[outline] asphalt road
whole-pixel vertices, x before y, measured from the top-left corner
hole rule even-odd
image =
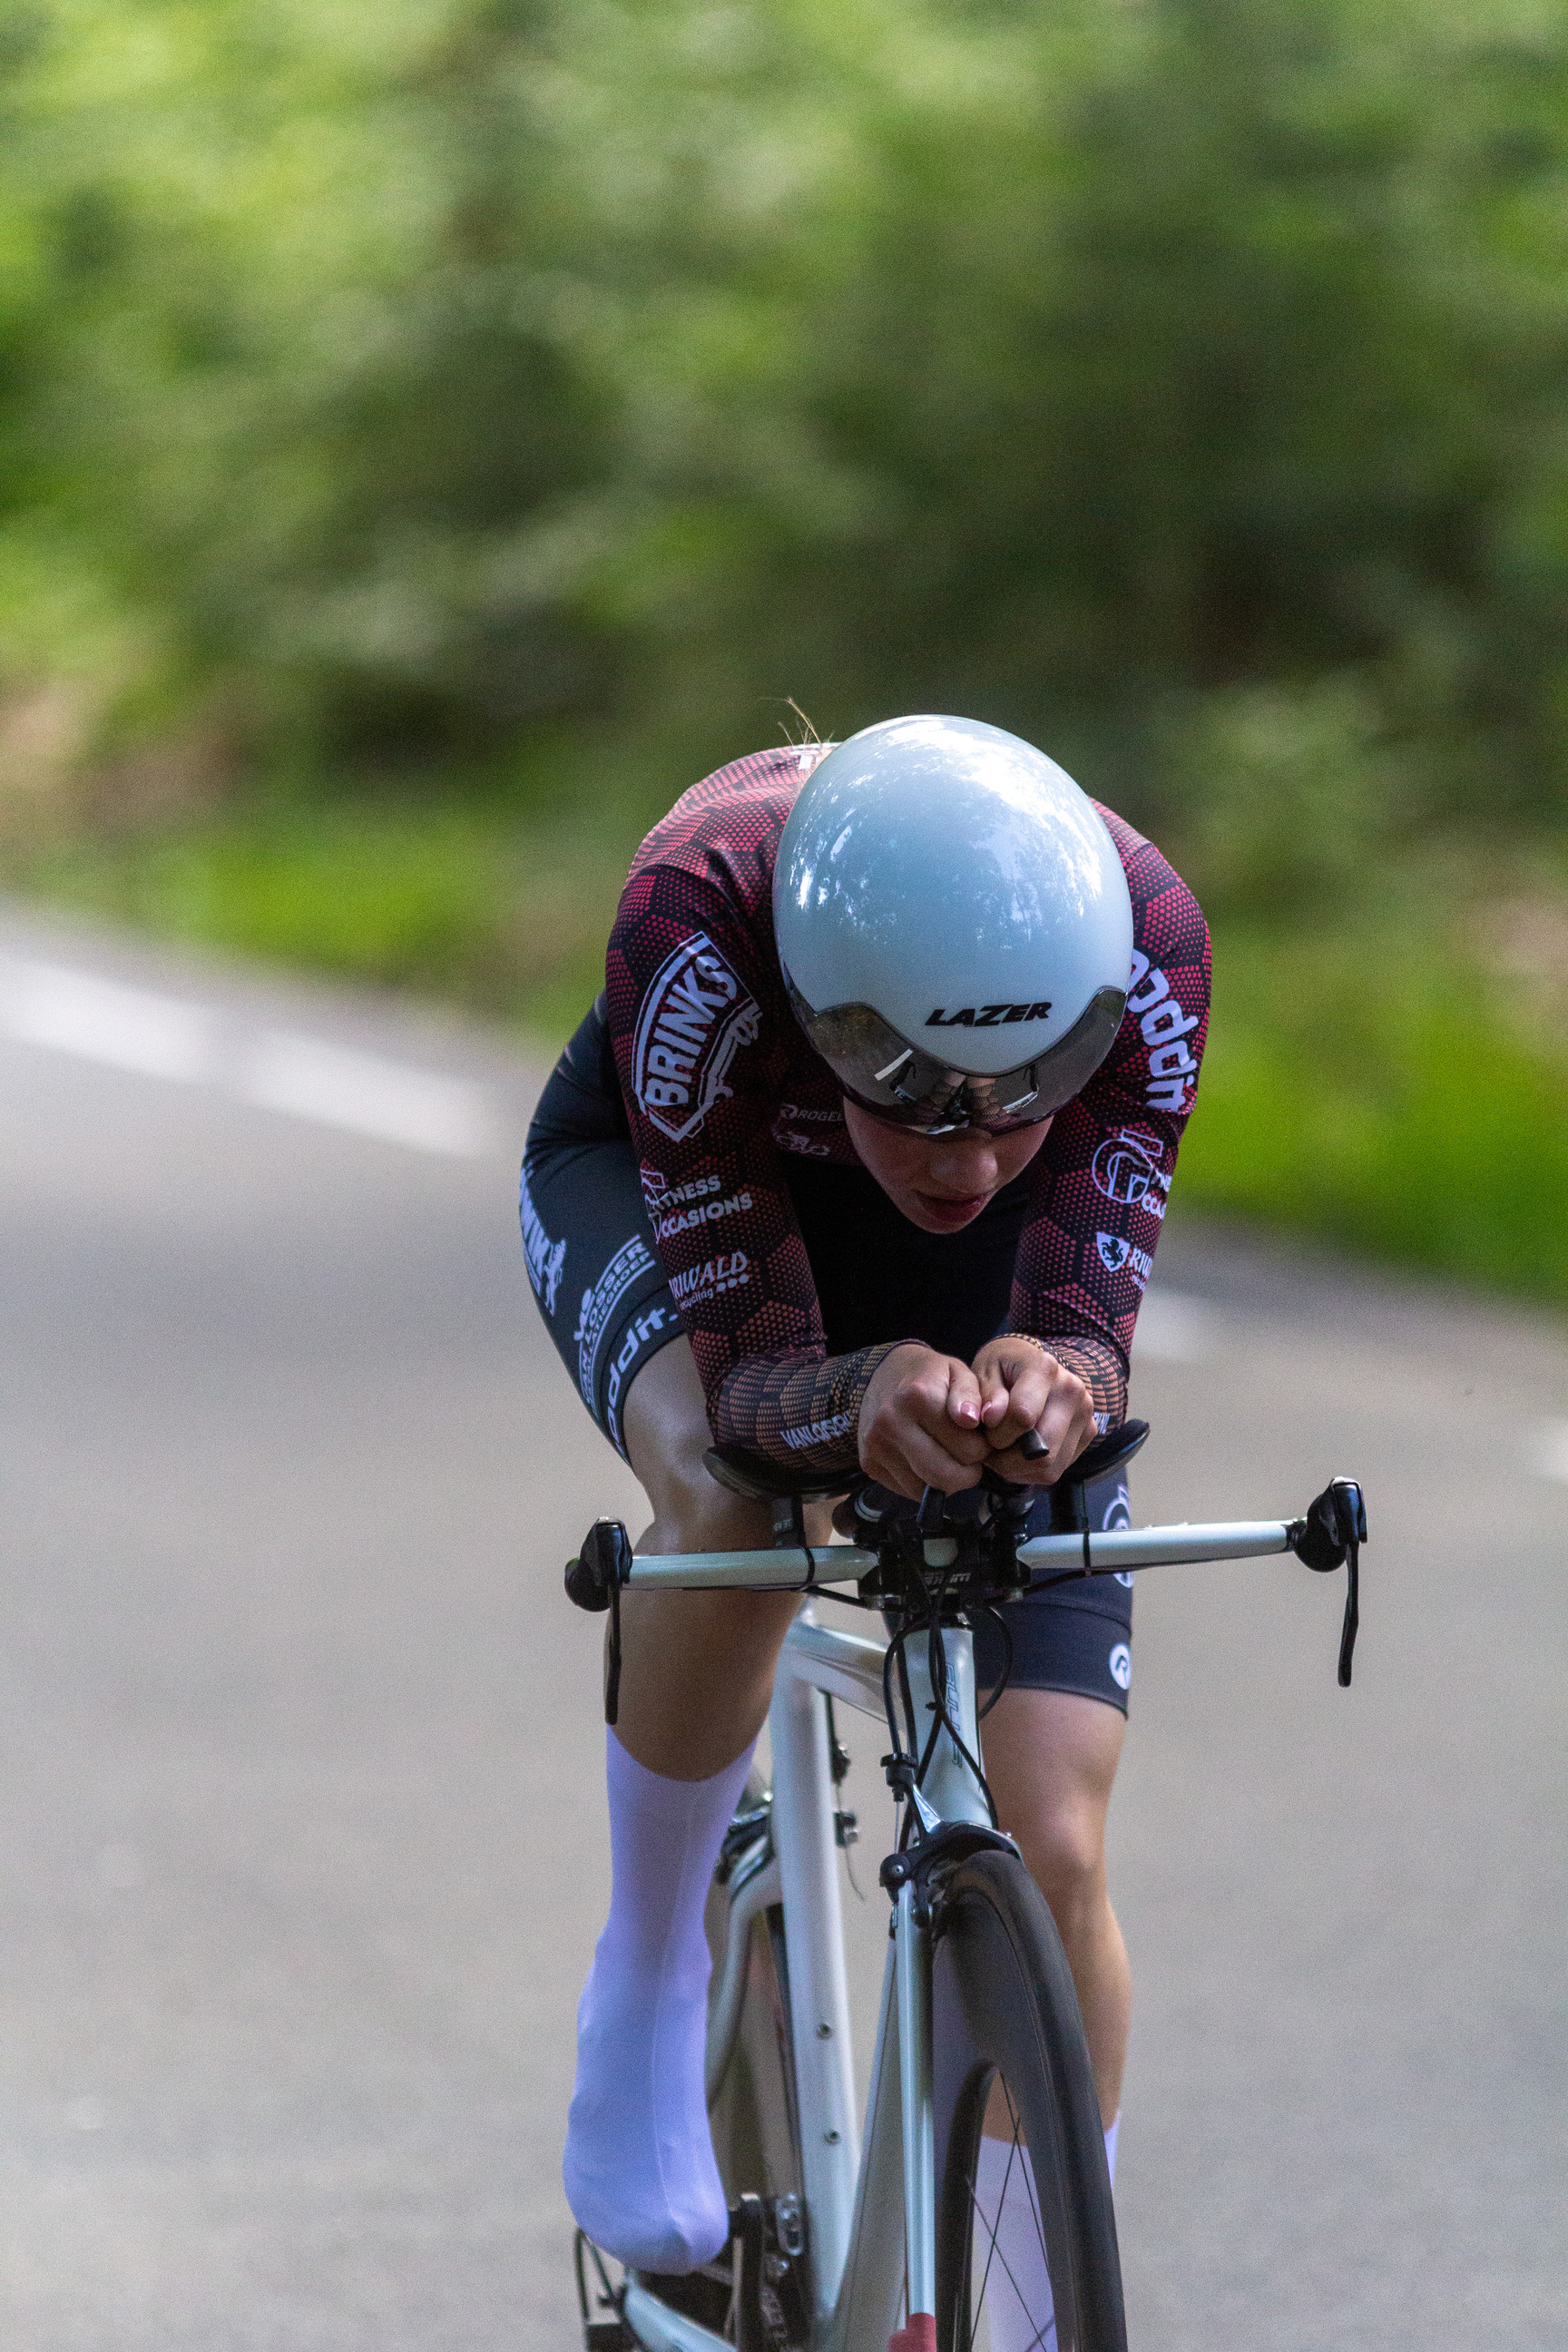
[[[34,2352],[570,2352],[576,2340],[557,2168],[574,2004],[605,1881],[595,1626],[563,1605],[558,1570],[590,1517],[637,1510],[636,1489],[584,1418],[532,1314],[515,1236],[512,1173],[537,1074],[460,1024],[156,954],[14,910],[0,916],[0,1393],[4,1929],[0,1952],[0,2342]],[[1549,1320],[1185,1228],[1173,1216],[1136,1370],[1135,1404],[1155,1425],[1134,1489],[1135,1518],[1293,1511],[1336,1469],[1363,1476],[1373,1517],[1355,1689],[1333,1685],[1340,1584],[1279,1563],[1159,1572],[1140,1587],[1131,1737],[1113,1817],[1113,1880],[1138,1978],[1119,2189],[1134,2352],[1545,2352],[1568,2341],[1563,1696],[1568,1687],[1568,1343]],[[855,1914],[858,1953],[880,1941],[874,1904]],[[858,1766],[872,1858],[879,1799]]]

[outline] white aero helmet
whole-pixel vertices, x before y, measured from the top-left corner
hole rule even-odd
[[[930,1132],[973,1124],[997,1130],[1042,1121],[1079,1092],[1110,1051],[1123,1015],[1132,954],[1132,911],[1123,868],[1106,826],[1083,792],[1053,761],[1020,739],[982,721],[915,715],[873,725],[828,751],[804,783],[783,830],[773,874],[774,935],[792,1004],[808,1037],[850,1097],[884,1118]]]

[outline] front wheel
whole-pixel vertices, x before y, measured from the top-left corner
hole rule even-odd
[[[1011,2352],[1126,2352],[1117,2236],[1100,2112],[1076,1993],[1060,1940],[1045,1900],[1016,1856],[988,1849],[956,1864],[933,1894],[937,1937],[931,1971],[938,2216],[936,2319],[939,2352],[972,2352],[982,2312],[989,2308],[993,2352],[1004,2337]],[[1005,2115],[1011,2140],[987,2160],[987,2179],[1013,2170],[1024,2190],[1025,2245],[1016,2224],[998,2243],[994,2206],[977,2189],[982,2129],[989,2105],[994,2121]],[[1026,2147],[1033,2168],[1032,2194],[1020,2163]]]

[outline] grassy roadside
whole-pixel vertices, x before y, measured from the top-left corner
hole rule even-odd
[[[1181,1185],[1187,1202],[1334,1240],[1367,1253],[1559,1302],[1568,1301],[1568,1051],[1549,1020],[1522,1018],[1520,998],[1434,931],[1394,933],[1368,921],[1331,940],[1282,938],[1243,928],[1216,931],[1215,1012],[1197,1110],[1183,1150]]]
[[[1395,908],[1369,900],[1326,935],[1225,919],[1216,923],[1215,1014],[1199,1105],[1184,1148],[1181,1187],[1184,1202],[1547,1300],[1568,1302],[1568,925],[1550,914],[1531,969],[1484,971],[1474,916],[1439,917],[1454,901],[1454,877],[1435,875],[1427,893]],[[79,841],[11,858],[8,879],[25,889],[176,938],[464,1003],[551,1047],[564,1038],[601,982],[603,945],[637,826],[609,808],[593,824],[528,820],[500,805],[393,801],[216,816],[116,845]]]
[[[385,988],[458,1003],[552,1045],[567,1035],[603,982],[604,948],[636,833],[608,818],[602,827],[524,821],[502,806],[392,800],[227,814],[118,842],[78,836],[9,860],[6,878],[25,892],[132,924],[152,933]]]

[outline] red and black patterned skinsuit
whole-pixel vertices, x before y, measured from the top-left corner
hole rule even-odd
[[[1029,1167],[963,1232],[932,1237],[902,1219],[857,1159],[832,1072],[812,1050],[789,1007],[772,932],[773,860],[795,793],[822,751],[816,746],[769,751],[731,763],[687,793],[637,851],[608,944],[605,992],[568,1048],[541,1102],[524,1162],[521,1218],[530,1274],[551,1330],[589,1406],[617,1446],[625,1391],[652,1351],[684,1332],[690,1339],[717,1439],[806,1467],[854,1466],[858,1405],[888,1348],[913,1338],[967,1360],[998,1329],[1037,1336],[1089,1384],[1103,1423],[1124,1416],[1129,1345],[1156,1244],[1206,1034],[1210,948],[1198,904],[1156,848],[1102,809],[1127,876],[1134,915],[1133,986],[1116,1045],[1082,1093],[1061,1110]],[[1042,1686],[1084,1688],[1122,1705],[1126,1644],[1117,1669],[1047,1675]],[[1128,1597],[1113,1578],[1071,1588],[1080,1612],[1093,1586],[1099,1618],[1125,1618]]]

